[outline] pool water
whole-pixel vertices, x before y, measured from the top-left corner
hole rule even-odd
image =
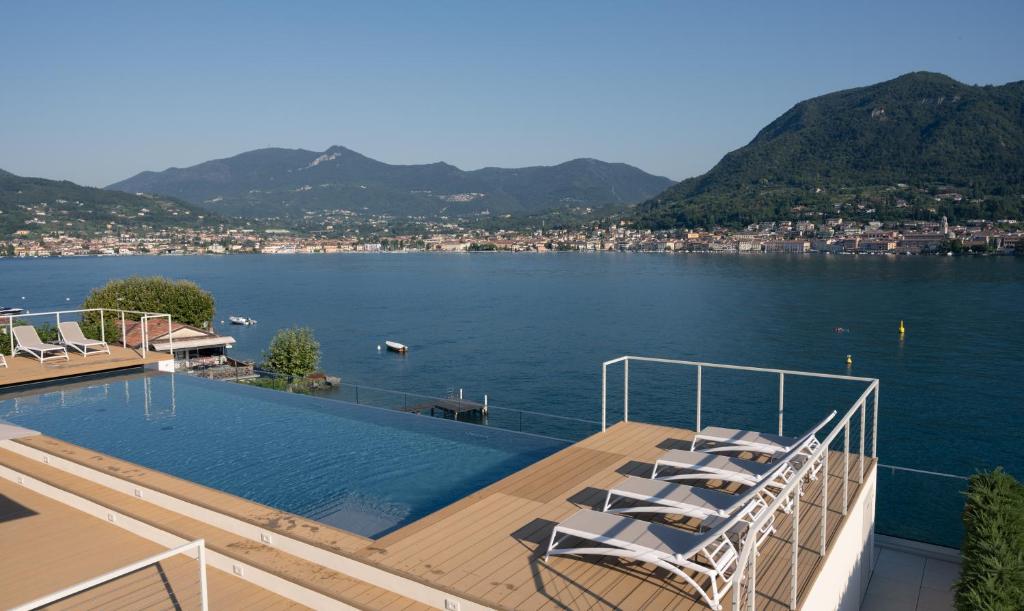
[[[263,504],[320,521],[367,537],[378,537],[426,515],[567,446],[562,441],[491,428],[229,383],[203,380],[187,376],[148,373],[99,378],[89,382],[46,386],[34,393],[0,394],[0,418],[45,434]]]

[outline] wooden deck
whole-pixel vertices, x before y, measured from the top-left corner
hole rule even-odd
[[[6,356],[7,367],[0,366],[0,387],[11,385],[46,381],[55,379],[109,371],[152,364],[173,359],[170,354],[150,351],[145,358],[136,350],[110,345],[111,354],[90,355],[86,357],[69,348],[69,360],[53,360],[42,363],[35,359],[23,354],[16,356]]]
[[[8,608],[40,597],[164,551],[161,546],[5,480],[0,480],[0,608]],[[52,605],[48,609],[109,609],[115,599],[119,608],[173,608],[198,609],[198,567],[195,560],[180,555]],[[301,609],[306,608],[217,569],[208,569],[208,589],[211,608]]]
[[[626,475],[648,476],[654,459],[668,449],[689,447],[691,431],[637,423],[620,423],[375,541],[42,435],[22,438],[18,442],[242,519],[495,609],[585,608],[606,609],[706,609],[691,588],[659,571],[610,559],[555,557],[546,565],[541,558],[553,525],[582,507],[599,508],[607,488]],[[0,463],[134,516],[188,538],[205,538],[210,548],[230,554],[299,583],[309,583],[322,592],[364,608],[418,608],[422,606],[387,591],[192,520],[0,449]],[[775,523],[779,531],[763,545],[758,560],[757,609],[788,609],[791,571],[790,518],[781,514]],[[821,564],[817,554],[822,506],[821,477],[807,488],[801,504],[800,592],[802,597]],[[832,452],[829,477],[828,528],[830,541],[842,524],[842,453]],[[851,476],[849,501],[852,505],[860,487]],[[851,455],[850,470],[857,473],[858,459]]]
[[[4,449],[0,449],[0,464],[125,515],[136,519],[188,540],[204,539],[208,548],[355,607],[409,611],[425,610],[427,607],[377,586],[347,576],[314,563],[221,529],[92,482]],[[45,436],[34,436],[18,440],[26,445],[49,441],[49,451],[54,451],[54,440]],[[126,474],[129,462],[118,465],[93,466],[121,476]],[[312,537],[322,528],[329,537],[328,527],[309,520],[306,527],[313,530]],[[193,493],[210,489],[194,485]],[[62,457],[72,460],[68,453],[61,452]],[[356,535],[335,531],[356,539]],[[150,480],[142,480],[146,486],[150,485]],[[358,538],[364,546],[367,539]],[[241,503],[249,502],[231,497]],[[146,473],[135,473],[136,478]]]
[[[421,579],[443,589],[494,608],[509,609],[707,609],[692,589],[677,579],[667,579],[665,572],[618,561],[556,557],[547,565],[541,559],[553,526],[582,507],[600,509],[607,488],[625,475],[649,476],[654,459],[668,448],[689,447],[690,431],[636,423],[622,423],[572,446],[442,510],[386,536],[359,553],[366,560]],[[788,609],[791,568],[790,519],[785,515],[778,526],[779,532],[764,544],[758,562],[758,609]],[[820,537],[821,477],[806,492],[801,505],[800,589],[805,590],[818,568],[817,543]],[[835,453],[830,463],[828,536],[833,536],[842,522],[842,453]],[[850,480],[850,501],[856,498],[858,486]]]

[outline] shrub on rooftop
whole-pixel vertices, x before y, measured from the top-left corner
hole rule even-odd
[[[173,321],[183,323],[205,329],[210,328],[214,318],[215,308],[213,296],[191,281],[170,279],[158,276],[146,277],[134,276],[129,278],[112,280],[102,287],[94,289],[82,304],[82,308],[104,308],[110,310],[129,310],[170,314]],[[108,311],[105,322],[107,342],[120,340],[120,316]],[[87,313],[83,316],[82,327],[87,337],[100,338],[99,317],[97,313]],[[139,320],[139,314],[128,314],[126,320]]]
[[[301,377],[314,373],[318,367],[320,355],[320,346],[311,329],[295,327],[277,331],[264,355],[263,369],[276,373],[290,376]]]
[[[963,516],[965,535],[962,550],[961,574],[956,586],[956,608],[962,610],[1015,610],[1024,608],[1024,486],[1000,468],[990,472],[981,473],[971,476]]]

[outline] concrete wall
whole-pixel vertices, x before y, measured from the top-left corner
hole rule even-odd
[[[811,585],[801,608],[810,611],[819,611],[832,609],[842,611],[859,611],[872,572],[874,539],[875,505],[877,485],[877,468],[873,467],[866,475],[865,481],[846,518],[846,522],[831,542],[827,559]]]

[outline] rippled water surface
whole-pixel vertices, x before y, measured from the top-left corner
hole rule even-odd
[[[347,255],[114,258],[0,260],[0,304],[25,304],[36,310],[80,302],[89,289],[111,279],[138,273],[190,278],[215,293],[219,320],[235,314],[259,319],[256,327],[223,327],[237,339],[234,355],[257,359],[277,327],[310,325],[322,343],[324,368],[350,382],[436,395],[464,387],[468,399],[488,395],[493,404],[592,419],[600,416],[600,362],[627,353],[878,377],[882,380],[878,451],[881,463],[963,475],[999,464],[1024,477],[1024,391],[1024,326],[1024,260],[1016,258],[641,255],[633,254],[481,255]],[[880,470],[878,527],[881,532],[953,545],[959,542],[960,481]],[[777,379],[770,376],[705,373],[703,424],[777,427]],[[631,372],[631,418],[668,424],[694,426],[694,372],[667,367],[635,365]],[[828,409],[847,407],[860,391],[854,387],[786,381],[786,432],[796,434]],[[612,374],[610,418],[621,417],[621,369]],[[410,345],[407,357],[376,350],[388,338]],[[573,424],[538,421],[533,425],[557,434]],[[896,331],[902,318],[908,330],[902,341]]]

